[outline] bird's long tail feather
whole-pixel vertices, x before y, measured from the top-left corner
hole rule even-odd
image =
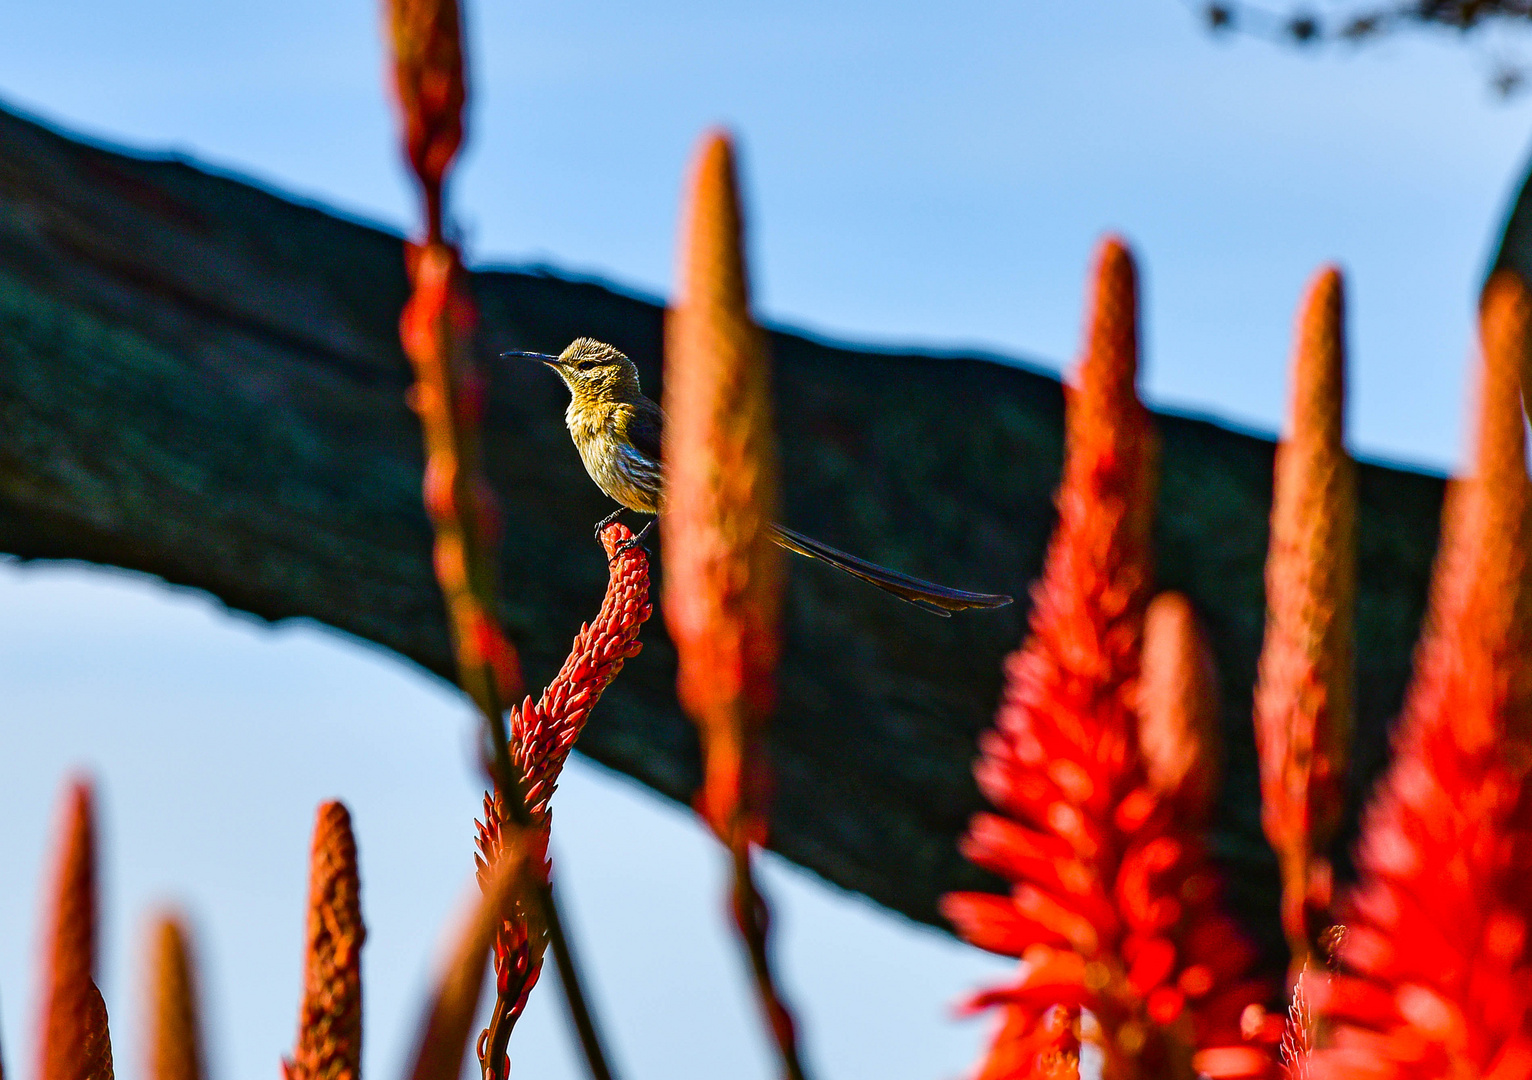
[[[954,589],[917,578],[864,560],[780,525],[773,525],[772,539],[780,546],[803,556],[825,562],[850,575],[867,582],[908,602],[943,617],[949,617],[953,611],[977,608],[998,608],[1012,603],[1013,597],[1002,594],[990,594]]]

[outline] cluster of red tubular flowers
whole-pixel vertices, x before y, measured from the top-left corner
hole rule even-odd
[[[619,553],[618,549],[634,535],[620,522],[605,527],[600,538],[610,560],[608,588],[596,620],[581,626],[564,665],[535,703],[529,696],[510,713],[512,759],[522,775],[528,808],[535,820],[530,839],[536,849],[527,855],[545,873],[550,801],[560,771],[592,710],[628,659],[640,652],[639,631],[651,614],[648,555],[636,544]],[[511,1017],[519,1016],[539,973],[523,912],[521,917],[506,919],[494,943],[497,993],[512,1000]],[[510,820],[502,793],[485,797],[484,820],[477,823],[477,873],[481,886],[487,888],[491,871],[502,855]]]
[[[357,851],[348,810],[342,803],[330,801],[319,806],[313,833],[304,960],[304,983],[296,1045],[292,1057],[283,1063],[285,1080],[359,1080],[362,1046],[362,997],[360,954],[366,935],[361,915]]]
[[[1394,761],[1368,807],[1357,855],[1359,882],[1342,899],[1338,912],[1345,925],[1334,976],[1314,980],[1310,992],[1323,1042],[1306,1063],[1315,1080],[1487,1077],[1516,1080],[1532,1077],[1532,791],[1527,780],[1532,764],[1532,590],[1527,553],[1532,547],[1532,487],[1526,474],[1522,386],[1532,345],[1532,295],[1520,279],[1503,270],[1488,282],[1481,306],[1482,378],[1473,470],[1449,490],[1427,621],[1396,739]]]
[[[1149,543],[1157,450],[1150,420],[1136,393],[1137,329],[1134,267],[1125,246],[1110,239],[1099,250],[1086,349],[1067,401],[1067,458],[1058,500],[1059,521],[1034,599],[1030,640],[1006,662],[1007,684],[994,729],[984,735],[976,775],[982,792],[998,812],[976,815],[963,846],[967,858],[1014,883],[1009,896],[961,892],[944,897],[943,912],[967,941],[1023,960],[1015,982],[976,995],[970,1007],[1002,1009],[998,1034],[979,1075],[986,1080],[1078,1074],[1081,1039],[1100,1047],[1105,1078],[1263,1075],[1273,1068],[1266,1050],[1241,1044],[1240,1017],[1246,1006],[1265,997],[1266,987],[1246,977],[1254,952],[1216,905],[1218,887],[1194,827],[1178,809],[1181,798],[1154,788],[1139,746],[1137,689],[1145,610],[1150,588]]]
[[[536,818],[545,818],[558,775],[593,708],[627,661],[642,649],[638,638],[641,626],[651,615],[648,556],[637,544],[618,554],[618,549],[633,538],[630,530],[618,522],[605,527],[600,538],[610,561],[608,587],[595,621],[582,625],[563,666],[535,704],[529,696],[509,717],[513,759],[523,774],[527,807]]]

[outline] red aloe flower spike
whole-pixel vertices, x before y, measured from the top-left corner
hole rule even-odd
[[[1155,788],[1139,741],[1140,659],[1148,594],[1156,445],[1148,414],[1136,396],[1137,338],[1134,268],[1126,247],[1113,238],[1099,248],[1085,354],[1066,398],[1066,464],[1058,495],[1059,519],[1041,581],[1034,589],[1030,639],[1006,661],[1007,684],[994,728],[983,737],[975,777],[998,813],[976,815],[962,848],[969,860],[1012,881],[1011,895],[949,894],[941,908],[965,939],[1023,958],[1016,982],[975,996],[970,1008],[1001,1007],[1003,1024],[978,1075],[989,1080],[1078,1072],[1075,1039],[1100,1046],[1105,1080],[1170,1077],[1258,1075],[1272,1070],[1269,1054],[1240,1044],[1239,1015],[1266,990],[1245,977],[1254,953],[1216,906],[1216,882],[1186,811],[1205,812],[1190,783],[1210,770],[1211,753],[1190,715],[1206,716],[1208,688],[1186,612],[1168,599],[1157,622],[1154,665],[1145,686],[1151,713],[1182,712],[1172,725],[1156,714],[1151,742],[1179,748],[1153,765],[1163,787]],[[1180,661],[1179,683],[1164,673]]]
[[[296,1046],[292,1058],[283,1062],[287,1080],[356,1080],[360,1076],[362,1000],[359,953],[366,937],[361,915],[356,847],[346,806],[334,801],[320,805],[313,835],[305,948],[304,985]]]
[[[1355,481],[1353,465],[1344,448],[1343,284],[1339,270],[1327,266],[1312,279],[1299,314],[1293,365],[1293,386],[1287,433],[1278,448],[1266,576],[1267,618],[1254,710],[1262,780],[1263,825],[1281,867],[1283,883],[1282,918],[1296,973],[1313,953],[1307,911],[1328,908],[1329,868],[1324,853],[1341,819],[1346,760],[1352,725],[1352,665],[1355,582]]]
[[[1150,788],[1173,802],[1179,818],[1190,826],[1206,825],[1221,784],[1221,744],[1218,730],[1219,710],[1216,673],[1211,653],[1189,600],[1181,593],[1167,592],[1157,595],[1146,609],[1138,700],[1140,749],[1144,757]]]
[[[678,695],[701,735],[705,774],[697,808],[734,859],[733,915],[750,957],[758,996],[788,1077],[802,1078],[794,1023],[774,983],[766,951],[768,911],[753,879],[750,850],[765,839],[767,772],[763,734],[774,705],[784,567],[770,533],[778,498],[769,365],[763,335],[751,316],[741,237],[742,225],[732,148],[727,136],[717,131],[705,136],[693,168],[683,228],[679,296],[666,324],[665,413],[666,508],[660,519],[666,563],[665,617],[678,654]]]
[[[1408,1078],[1485,1076],[1503,1080],[1532,1076],[1532,958],[1528,946],[1528,880],[1532,878],[1532,742],[1528,688],[1532,597],[1526,554],[1532,547],[1532,484],[1526,473],[1522,387],[1532,346],[1532,294],[1514,273],[1499,270],[1488,282],[1481,305],[1482,371],[1472,472],[1449,490],[1426,625],[1416,658],[1416,670],[1397,729],[1394,761],[1368,807],[1357,855],[1359,880],[1340,905],[1347,930],[1337,950],[1338,974],[1313,987],[1312,1006],[1332,1034],[1309,1059],[1315,1080],[1368,1076]]]
[[[206,1075],[201,1027],[198,1014],[196,980],[185,929],[179,917],[166,914],[157,917],[151,927],[148,942],[149,973],[146,987],[149,1006],[149,1028],[146,1040],[146,1075],[149,1080],[204,1080]]]
[[[468,347],[476,315],[465,288],[457,248],[443,239],[443,182],[463,138],[462,113],[466,95],[460,13],[455,0],[387,0],[395,95],[400,110],[407,153],[422,194],[426,231],[425,243],[407,250],[413,292],[401,316],[401,340],[418,379],[408,399],[421,417],[426,453],[425,501],[436,532],[434,564],[445,595],[462,684],[487,716],[498,717],[503,705],[522,696],[523,688],[518,658],[497,617],[498,581],[494,558],[498,518],[479,452],[478,418],[484,386]]]
[[[476,866],[480,885],[488,890],[492,868],[498,866],[510,837],[516,837],[540,870],[543,886],[548,880],[546,856],[551,798],[559,774],[591,711],[629,658],[640,652],[639,631],[650,615],[648,558],[643,548],[633,545],[619,555],[618,549],[634,535],[623,525],[615,522],[602,531],[602,542],[609,559],[609,583],[597,620],[582,627],[561,670],[534,705],[529,696],[510,714],[511,755],[523,780],[533,824],[523,831],[515,826],[502,795],[485,796],[483,821],[478,823]],[[494,1057],[495,1032],[509,1032],[519,1018],[540,973],[543,942],[528,932],[526,905],[517,904],[495,937],[496,1013],[482,1041],[481,1059]]]
[[[112,1080],[113,1068],[106,1007],[94,980],[97,909],[93,796],[88,781],[76,779],[65,789],[55,835],[55,858],[43,946],[37,1076],[42,1080]]]

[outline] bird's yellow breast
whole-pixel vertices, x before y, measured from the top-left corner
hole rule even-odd
[[[598,404],[581,406],[572,402],[566,414],[566,423],[589,476],[604,493],[628,509],[647,514],[658,514],[661,502],[661,487],[659,465],[638,452],[627,440],[624,433],[626,427],[621,404]]]

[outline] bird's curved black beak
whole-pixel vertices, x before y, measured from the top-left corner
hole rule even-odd
[[[561,366],[560,358],[555,355],[537,352],[513,350],[500,353],[501,359],[517,358],[537,360],[555,369]]]

